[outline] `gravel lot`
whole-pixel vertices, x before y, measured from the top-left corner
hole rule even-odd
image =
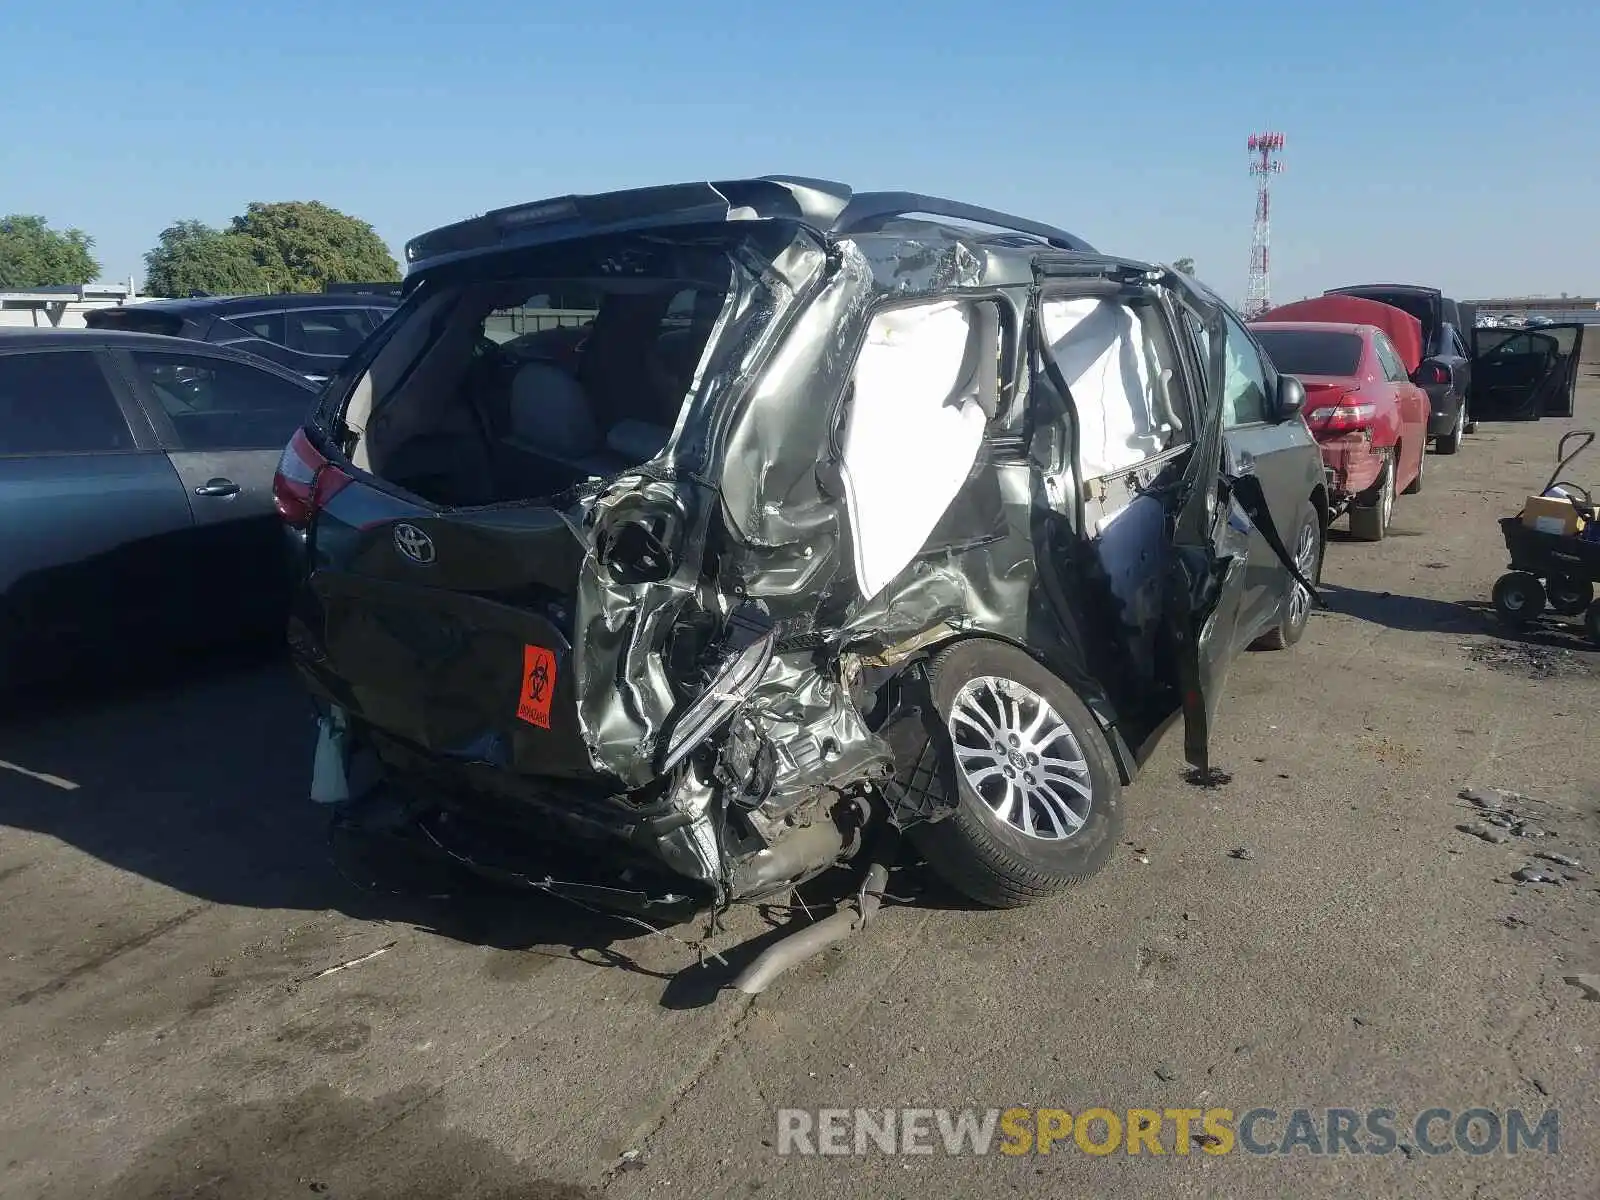
[[[1600,989],[1600,939],[1600,768],[1591,757],[1600,698],[1600,654],[1555,629],[1509,640],[1485,609],[1505,556],[1494,521],[1544,480],[1565,421],[1482,426],[1455,460],[1430,457],[1424,493],[1400,499],[1391,540],[1329,547],[1326,611],[1292,652],[1249,654],[1232,670],[1217,754],[1233,781],[1212,790],[1186,785],[1175,734],[1129,795],[1128,841],[1102,876],[1059,905],[1012,913],[969,911],[911,876],[894,885],[914,898],[753,1003],[725,990],[682,944],[564,906],[500,894],[447,904],[358,891],[329,866],[321,817],[305,802],[311,719],[287,672],[275,663],[197,663],[180,678],[50,708],[0,725],[0,1187],[4,1197],[425,1197],[1038,1195],[1592,1197],[1600,1171]],[[1064,1143],[1048,1156],[794,1157],[776,1152],[778,1107],[983,1107],[1396,1109],[1402,1146],[1388,1155],[1088,1155]],[[1559,1153],[1427,1155],[1410,1143],[1408,1119],[1431,1107],[1559,1110]],[[1489,841],[1462,830],[1485,815],[1457,795],[1465,786],[1514,789],[1522,817],[1554,836]],[[1600,330],[1578,399],[1581,418],[1600,417]],[[762,932],[761,916],[743,912],[719,945]],[[1531,864],[1554,873],[1558,884],[1516,884],[1512,873]],[[1600,450],[1572,473],[1600,484]],[[1580,861],[1579,870],[1534,857],[1544,851]]]

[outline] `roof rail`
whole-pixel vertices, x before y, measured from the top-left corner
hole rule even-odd
[[[945,217],[1027,234],[1040,238],[1060,249],[1088,253],[1096,253],[1090,245],[1077,236],[1055,227],[996,210],[912,192],[873,192],[854,195],[834,223],[832,232],[839,234],[874,231],[892,219],[918,214]]]
[[[727,220],[734,215],[797,219],[824,233],[843,234],[876,230],[892,219],[920,214],[961,220],[1034,237],[1065,251],[1096,253],[1085,241],[1063,230],[994,210],[912,192],[853,193],[848,184],[797,176],[772,175],[758,178],[657,186],[607,193],[562,196],[496,210],[434,229],[409,240],[404,249],[409,274],[448,257],[506,245],[657,225]]]

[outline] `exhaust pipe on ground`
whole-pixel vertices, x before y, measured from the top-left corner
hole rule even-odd
[[[883,862],[875,861],[869,867],[853,906],[843,907],[828,917],[791,934],[769,947],[735,979],[734,988],[748,995],[759,995],[784,973],[841,942],[866,925],[880,908],[888,880],[888,869]]]

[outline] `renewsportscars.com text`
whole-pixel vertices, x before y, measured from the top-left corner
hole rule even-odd
[[[1390,1108],[1275,1109],[1257,1106],[1237,1115],[1229,1108],[1112,1109],[1097,1106],[1081,1110],[1013,1107],[1008,1109],[882,1108],[779,1109],[776,1149],[780,1155],[1040,1155],[1063,1152],[1165,1156],[1248,1154],[1262,1156],[1387,1155],[1412,1146],[1426,1155],[1559,1153],[1559,1110],[1528,1114],[1520,1110],[1426,1108],[1407,1121]]]

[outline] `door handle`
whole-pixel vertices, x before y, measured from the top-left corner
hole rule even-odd
[[[205,497],[228,497],[238,494],[241,490],[240,485],[229,479],[222,477],[215,477],[205,483],[194,488],[194,495]]]

